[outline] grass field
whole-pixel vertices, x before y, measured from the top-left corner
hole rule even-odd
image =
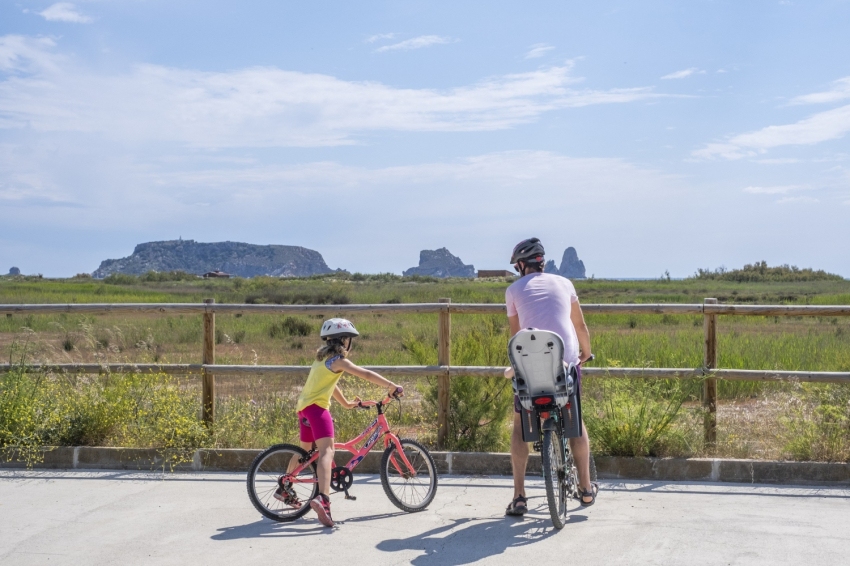
[[[218,303],[268,303],[327,304],[327,311],[318,316],[216,315],[217,363],[310,364],[318,341],[321,319],[335,315],[335,304],[433,302],[444,296],[455,302],[502,303],[506,280],[403,280],[394,276],[355,276],[339,279],[326,278],[285,280],[266,278],[202,281],[144,282],[131,278],[112,281],[0,278],[0,303],[198,302],[211,297]],[[844,388],[790,384],[720,383],[719,454],[742,457],[850,459],[850,405],[843,404]],[[186,363],[201,361],[201,315],[95,316],[51,315],[0,317],[0,350],[14,362],[77,362],[88,361]],[[587,381],[588,427],[600,440],[595,447],[602,451],[681,455],[702,454],[698,383],[619,383],[599,378]],[[850,318],[726,317],[719,318],[719,366],[727,368],[850,371]],[[582,303],[701,303],[705,297],[717,297],[721,302],[751,304],[850,304],[850,281],[743,283],[730,281],[693,279],[689,280],[621,281],[588,280],[575,282]],[[702,317],[655,315],[595,315],[587,317],[597,366],[698,368],[702,361]],[[260,445],[292,434],[281,416],[300,385],[292,381],[219,378],[219,416],[229,429],[203,441],[221,446]],[[393,365],[436,363],[437,315],[362,315],[354,320],[362,335],[352,356],[360,364]],[[505,399],[510,393],[505,381],[468,378],[453,381],[455,445],[466,449],[505,449]],[[507,320],[502,316],[454,315],[452,319],[453,363],[460,365],[506,365]],[[411,433],[427,440],[433,437],[433,406],[428,400],[434,388],[425,380],[406,384],[414,394],[403,418]],[[270,408],[258,435],[242,430],[249,401]],[[366,416],[339,413],[340,426],[354,430]],[[199,398],[199,385],[183,379],[181,390]],[[820,437],[834,438],[828,446],[807,450]],[[477,399],[489,399],[484,411]],[[674,414],[665,425],[664,414]]]

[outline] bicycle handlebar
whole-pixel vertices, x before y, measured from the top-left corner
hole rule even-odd
[[[386,396],[383,400],[379,401],[375,401],[371,400],[364,401],[362,400],[358,403],[357,408],[366,409],[375,406],[379,404],[384,405],[388,404],[395,400],[399,400],[403,396],[404,392],[403,387],[399,386],[396,390],[396,392],[391,395]]]

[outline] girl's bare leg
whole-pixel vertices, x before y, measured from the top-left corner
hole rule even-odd
[[[319,457],[317,461],[317,468],[319,487],[319,492],[326,495],[330,494],[331,473],[334,462],[334,437],[316,439],[315,443],[319,452]]]

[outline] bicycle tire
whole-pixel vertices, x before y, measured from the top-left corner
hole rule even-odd
[[[426,448],[416,441],[409,439],[400,439],[400,443],[408,460],[413,468],[414,477],[404,477],[396,466],[404,465],[401,459],[391,457],[397,450],[395,443],[391,443],[389,447],[383,452],[380,471],[381,482],[386,495],[395,506],[408,513],[418,512],[426,509],[433,499],[436,493],[438,483],[435,463]],[[412,500],[402,500],[401,495],[409,494]],[[426,482],[422,479],[427,472]]]
[[[565,452],[562,438],[559,432],[555,430],[545,430],[542,445],[542,466],[548,506],[553,525],[557,529],[562,529],[566,523],[568,494],[567,489],[567,476],[571,471],[565,468]]]
[[[279,444],[270,447],[258,455],[251,464],[247,477],[247,489],[249,498],[254,507],[266,518],[279,522],[291,522],[310,511],[310,501],[318,495],[318,487],[316,464],[312,463],[299,474],[299,478],[316,480],[312,483],[293,484],[293,490],[301,504],[299,507],[291,507],[274,498],[274,494],[279,486],[278,479],[284,474],[292,458],[305,458],[308,453],[300,447],[289,444]]]

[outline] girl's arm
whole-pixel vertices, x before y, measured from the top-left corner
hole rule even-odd
[[[353,401],[348,401],[341,390],[337,384],[333,392],[333,398],[343,406],[347,409],[352,409],[356,407],[360,403],[360,398],[356,396]]]
[[[331,364],[330,369],[335,372],[344,371],[348,373],[380,386],[386,387],[389,391],[390,395],[395,394],[400,387],[396,384],[388,380],[377,373],[359,366],[344,358],[339,358]]]

